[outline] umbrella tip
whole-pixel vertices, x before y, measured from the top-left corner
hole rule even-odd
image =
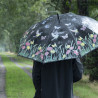
[[[57,18],[59,23],[60,23],[60,18],[58,12],[57,14]]]

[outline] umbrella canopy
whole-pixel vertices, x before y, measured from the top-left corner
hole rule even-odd
[[[70,12],[65,14],[55,15],[51,16],[40,22],[30,27],[24,34],[20,41],[20,47],[18,55],[32,59],[43,63],[51,62],[56,61],[68,59],[71,59],[84,56],[84,55],[97,48],[98,48],[98,22],[95,20],[91,18],[84,16],[77,15],[73,13]]]

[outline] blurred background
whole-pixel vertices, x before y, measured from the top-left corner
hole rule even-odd
[[[88,16],[98,20],[98,0],[0,0],[0,48],[1,56],[3,60],[3,63],[7,58],[3,55],[9,55],[19,62],[23,62],[32,66],[32,60],[28,60],[23,58],[19,57],[17,57],[17,53],[19,48],[20,39],[26,30],[32,25],[42,20],[51,15],[64,13],[71,12],[82,15]],[[84,65],[84,74],[83,78],[80,82],[75,84],[74,89],[74,93],[79,96],[81,97],[79,98],[98,98],[98,49],[94,51],[93,51],[85,56],[81,59]],[[10,97],[8,98],[33,98],[31,97],[11,97],[11,94],[7,93]],[[4,63],[6,67],[7,68],[6,64],[8,64],[9,63]],[[88,97],[87,94],[92,94]]]

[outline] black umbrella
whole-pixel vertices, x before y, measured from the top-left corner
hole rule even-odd
[[[56,61],[81,57],[93,50],[97,48],[98,48],[98,22],[95,20],[91,18],[84,16],[77,15],[73,13],[70,12],[65,14],[55,15],[51,16],[40,22],[30,27],[25,33],[21,39],[20,43],[20,47],[18,55],[32,59],[43,63],[51,62]]]

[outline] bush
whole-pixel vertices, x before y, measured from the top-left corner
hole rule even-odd
[[[86,69],[85,71],[84,69],[84,72],[89,74],[90,75],[89,80],[91,81],[98,80],[98,49],[92,52],[86,56],[85,57],[84,61],[84,65]]]

